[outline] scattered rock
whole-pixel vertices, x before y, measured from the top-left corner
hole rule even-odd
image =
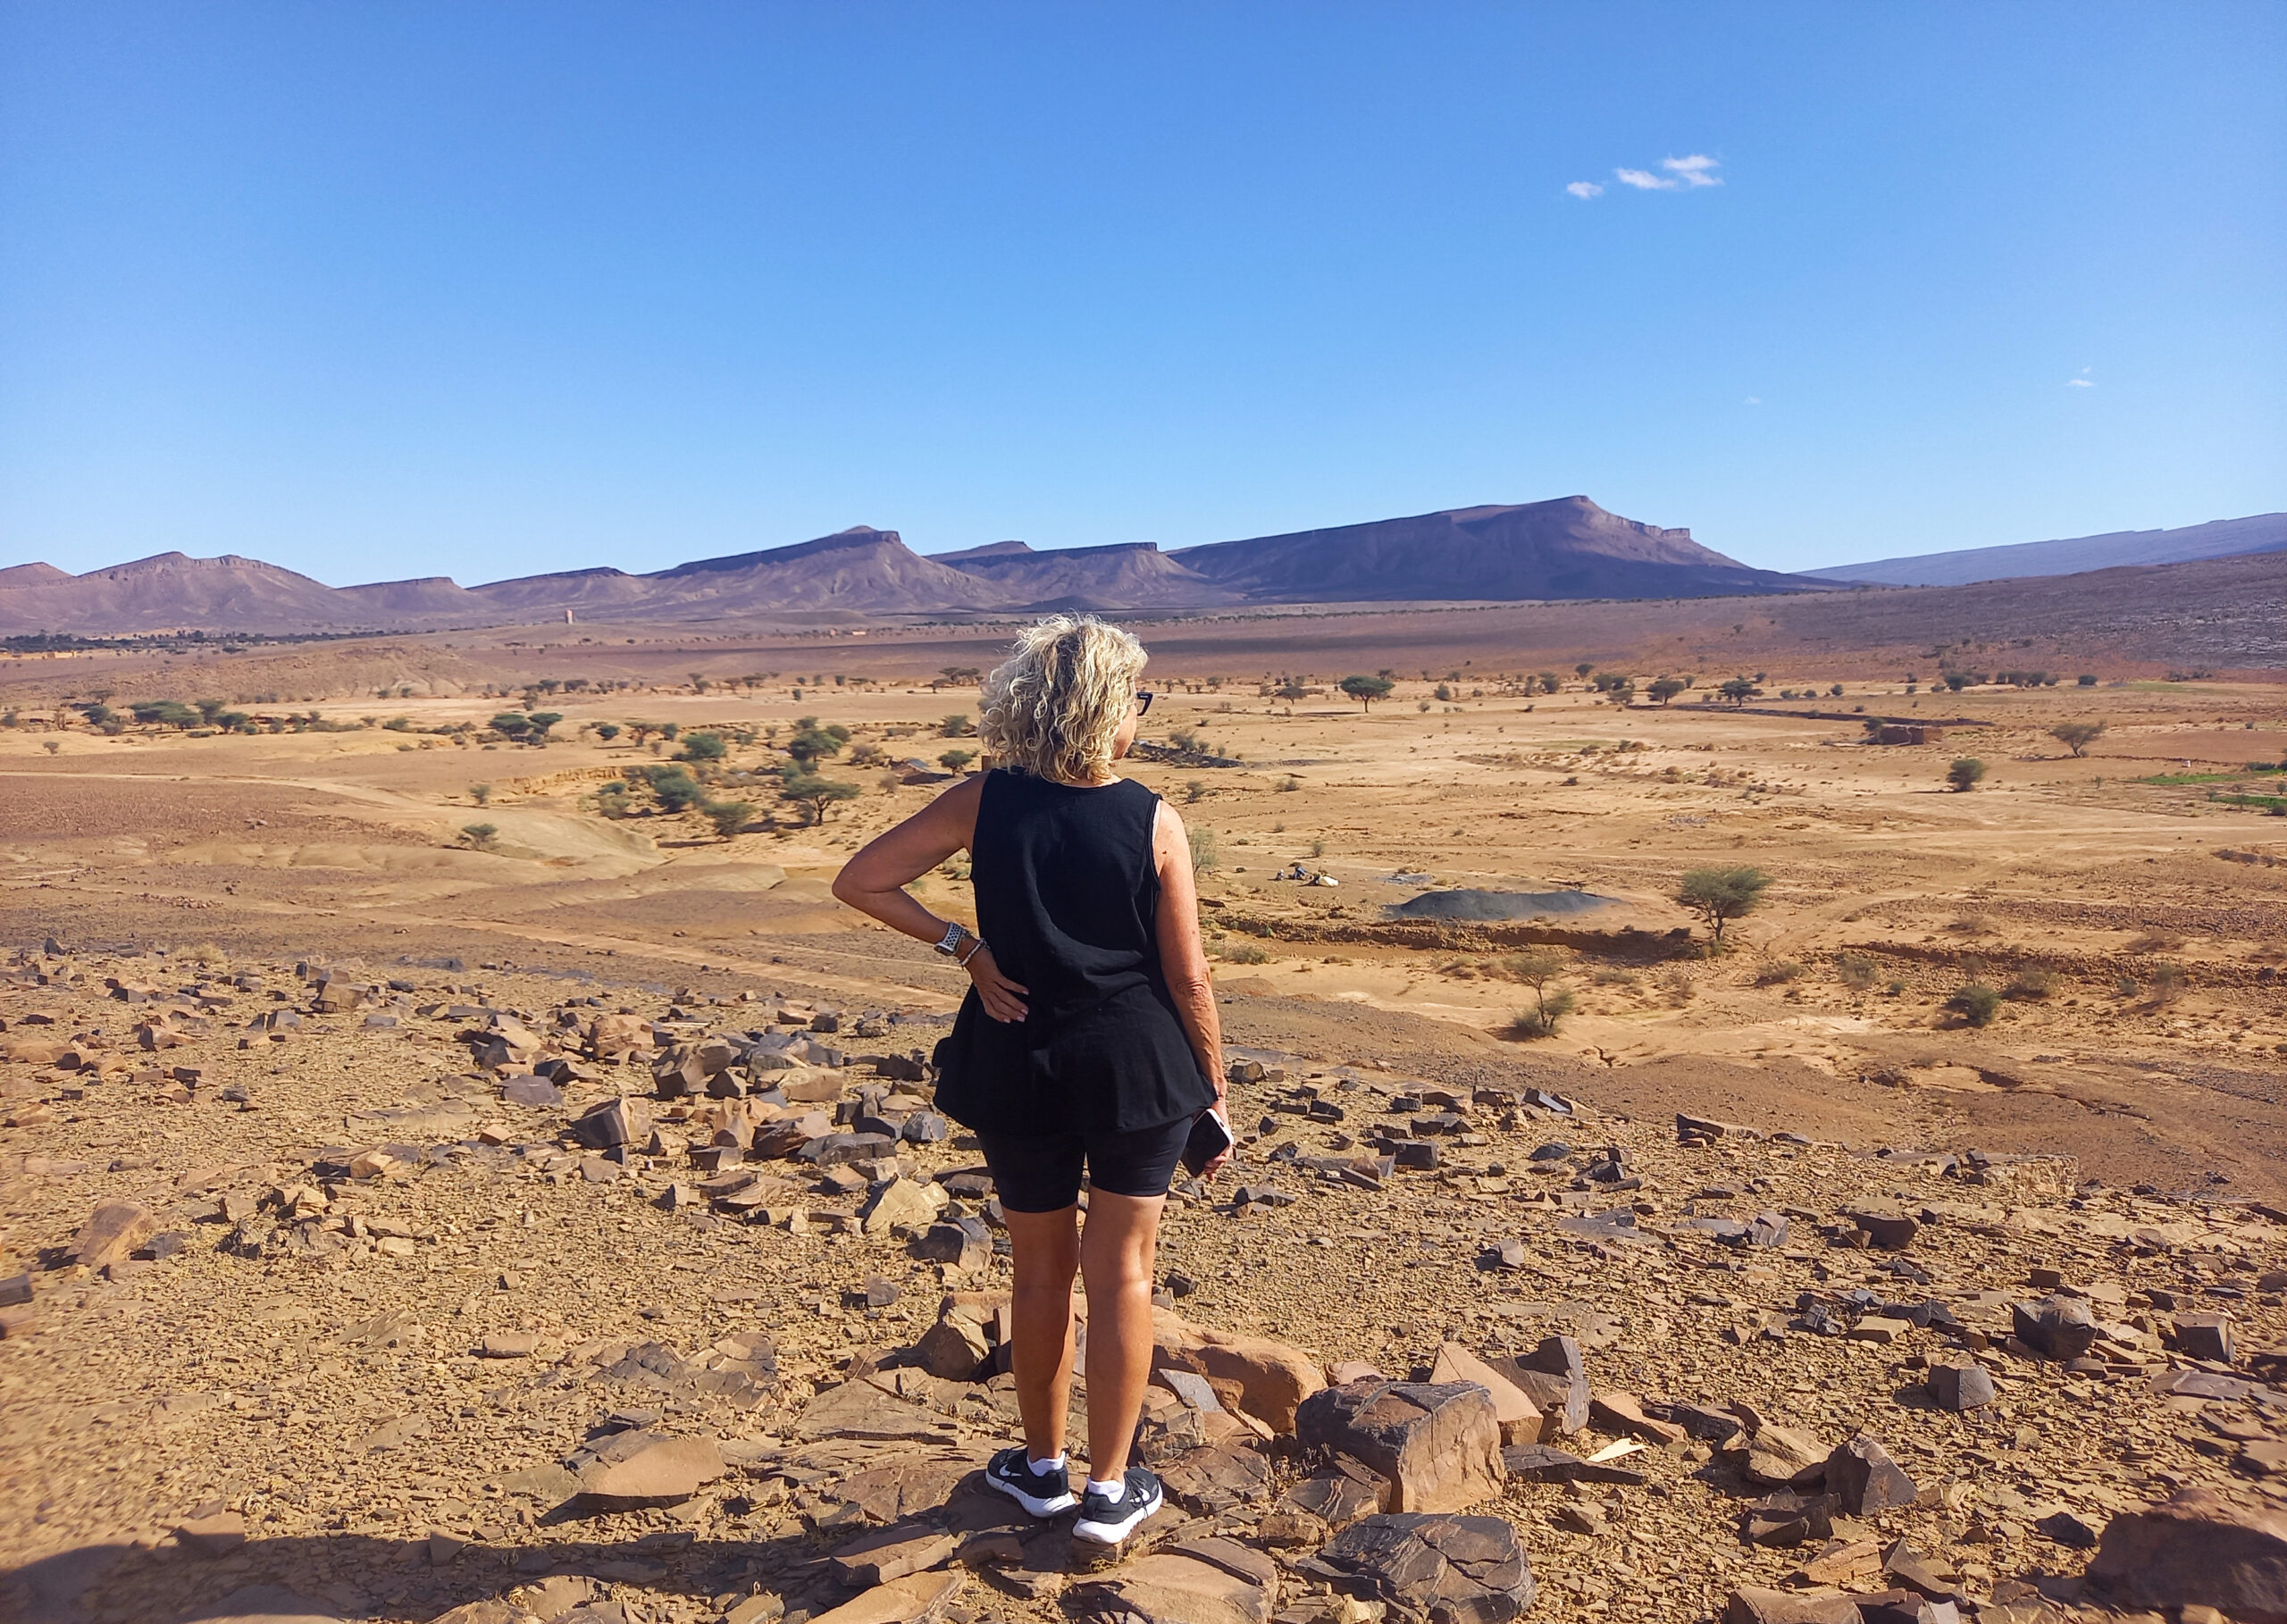
[[[1165,1309],[1153,1310],[1153,1369],[1189,1369],[1214,1380],[1236,1384],[1240,1406],[1279,1434],[1295,1431],[1298,1405],[1327,1386],[1318,1361],[1296,1348],[1268,1338],[1227,1332],[1188,1323]]]
[[[70,1245],[68,1254],[73,1261],[92,1270],[127,1258],[157,1231],[157,1218],[140,1203],[121,1200],[107,1200],[98,1204]]]
[[[907,1525],[879,1529],[833,1552],[833,1570],[847,1584],[867,1586],[876,1586],[937,1567],[953,1554],[957,1543],[953,1536],[936,1528]]]
[[[1824,1469],[1824,1487],[1839,1498],[1841,1510],[1856,1517],[1913,1505],[1920,1490],[1875,1437],[1862,1432],[1838,1448],[1828,1457]]]
[[[1964,1364],[1942,1364],[1931,1367],[1928,1384],[1931,1402],[1942,1410],[1964,1412],[1992,1402],[1998,1394],[1990,1374],[1975,1361]]]
[[[2199,1312],[2175,1315],[2172,1322],[2173,1340],[2179,1350],[2191,1358],[2230,1364],[2233,1358],[2233,1344],[2231,1315],[2221,1312]]]
[[[644,1506],[674,1504],[689,1499],[705,1485],[723,1476],[726,1467],[714,1439],[632,1429],[608,1436],[593,1447],[592,1458],[578,1470],[581,1496],[591,1508],[623,1511]]]
[[[910,1575],[868,1589],[854,1600],[815,1616],[810,1624],[926,1624],[943,1616],[960,1593],[966,1578],[957,1568]]]
[[[1532,1604],[1537,1592],[1527,1553],[1513,1525],[1504,1518],[1398,1513],[1370,1516],[1336,1536],[1318,1560],[1337,1582],[1346,1576],[1350,1594],[1382,1602],[1408,1617],[1430,1620],[1435,1624],[1501,1624],[1521,1616]]]
[[[1733,1591],[1725,1603],[1722,1624],[1861,1624],[1863,1616],[1856,1601],[1841,1594],[1811,1595],[1744,1586]]]
[[[1772,1486],[1815,1486],[1822,1481],[1830,1450],[1812,1436],[1796,1429],[1758,1419],[1734,1448],[1745,1474],[1756,1483]]]
[[[1297,1411],[1295,1433],[1302,1444],[1349,1456],[1391,1482],[1390,1506],[1398,1512],[1449,1512],[1496,1496],[1505,1474],[1500,1453],[1500,1428],[1491,1398],[1483,1388],[1469,1384],[1444,1385],[1365,1381],[1314,1394]]]
[[[1164,1624],[1268,1624],[1277,1607],[1278,1579],[1277,1566],[1268,1555],[1221,1537],[1193,1540],[1123,1564],[1105,1578],[1083,1584],[1076,1593],[1114,1616],[1123,1613]]]
[[[968,1317],[948,1314],[925,1333],[915,1347],[915,1360],[922,1369],[942,1379],[965,1382],[976,1378],[991,1351],[982,1327]]]
[[[2034,1302],[2013,1304],[2012,1314],[2015,1335],[2018,1340],[2039,1354],[2054,1360],[2064,1361],[2085,1356],[2095,1343],[2098,1328],[2088,1304],[2079,1298],[2055,1294]]]
[[[1485,1388],[1493,1401],[1504,1444],[1534,1444],[1553,1428],[1545,1428],[1542,1413],[1531,1399],[1508,1378],[1457,1343],[1442,1344],[1429,1376],[1433,1385],[1468,1381]]]

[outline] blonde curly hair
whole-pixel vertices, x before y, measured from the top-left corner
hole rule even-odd
[[[1135,635],[1087,615],[1056,615],[1039,623],[1018,636],[1011,657],[990,674],[984,684],[979,734],[995,763],[1060,783],[1085,785],[1105,777],[1110,766],[1115,736],[1133,702],[1137,681],[1148,657]]]

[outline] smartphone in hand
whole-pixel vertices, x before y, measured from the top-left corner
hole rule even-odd
[[[1214,1107],[1209,1107],[1195,1117],[1181,1158],[1184,1167],[1194,1176],[1202,1176],[1207,1168],[1233,1148],[1236,1141],[1227,1121]]]

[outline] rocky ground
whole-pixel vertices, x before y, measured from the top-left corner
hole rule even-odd
[[[1007,1265],[975,1145],[930,1109],[926,1056],[942,1018],[498,972],[28,951],[0,979],[0,1611],[12,1618],[706,1620],[1148,1618],[1246,1624],[1397,1619],[1842,1620],[2287,1617],[2287,1212],[2249,1199],[2096,1185],[2068,1160],[1839,1140],[1826,1102],[1751,1127],[1640,1109],[1637,1092],[1552,1092],[1484,1057],[1438,1067],[1365,1046],[1341,1065],[1263,1047],[1238,1052],[1234,1097],[1246,1140],[1234,1172],[1170,1203],[1157,1381],[1143,1436],[1175,1503],[1119,1563],[1105,1564],[981,1493],[973,1469],[1014,1430],[997,1337]]]

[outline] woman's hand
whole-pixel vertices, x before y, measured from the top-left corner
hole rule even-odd
[[[1028,990],[1001,975],[989,947],[980,943],[968,957],[964,967],[969,974],[986,1015],[1001,1023],[1021,1023],[1026,1017],[1028,1010],[1023,1000]]]

